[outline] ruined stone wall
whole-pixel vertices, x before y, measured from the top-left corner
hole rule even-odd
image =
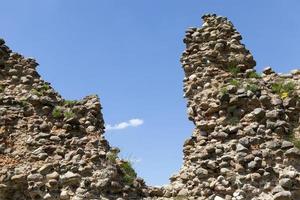
[[[111,148],[103,136],[104,126],[100,103],[97,96],[89,96],[79,101],[67,101],[54,91],[50,84],[42,80],[36,70],[37,65],[36,61],[14,53],[0,39],[0,200],[114,200],[167,199],[186,200],[300,200],[300,128],[299,124],[300,112],[300,70],[295,70],[288,74],[277,74],[267,67],[260,76],[254,69],[255,63],[252,55],[241,42],[242,37],[236,30],[231,22],[225,18],[214,15],[203,15],[204,25],[200,28],[188,28],[185,39],[186,48],[181,59],[185,74],[184,83],[184,92],[187,100],[188,116],[195,125],[195,129],[191,137],[184,142],[184,161],[181,170],[170,178],[171,183],[161,188],[145,186],[143,180],[138,178],[128,162],[120,160],[117,156],[118,149]]]
[[[101,106],[97,96],[89,96],[79,101],[67,101],[54,91],[50,84],[42,80],[36,70],[37,64],[35,60],[26,58],[11,51],[0,39],[0,200],[69,200],[106,199],[139,199],[145,195],[145,188],[143,180],[137,178],[129,163],[117,158],[117,149],[112,149],[103,136],[104,130],[104,123],[101,112]]]
[[[300,178],[299,173],[300,163],[300,150],[294,145],[299,145],[295,128],[299,125],[299,113],[300,109],[299,88],[300,70],[295,70],[292,74],[279,76],[268,67],[262,75],[257,74],[253,68],[256,64],[251,54],[241,42],[242,37],[236,30],[231,22],[226,18],[213,15],[203,15],[204,25],[200,28],[189,28],[186,32],[186,36],[184,40],[186,47],[181,59],[182,65],[185,73],[184,84],[184,90],[187,101],[189,119],[193,121],[196,127],[191,138],[184,143],[184,165],[178,174],[171,177],[171,185],[166,188],[165,197],[175,196],[184,199],[225,200],[256,200],[260,199],[267,200],[300,199]]]

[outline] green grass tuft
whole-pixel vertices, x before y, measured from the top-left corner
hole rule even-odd
[[[239,118],[235,116],[230,116],[232,117],[228,117],[226,120],[226,121],[228,125],[233,125],[231,126],[237,125],[240,121],[240,119]]]
[[[69,110],[69,111],[64,112],[64,116],[67,120],[68,119],[76,117],[76,115],[73,111]]]
[[[255,84],[248,84],[246,87],[246,89],[252,91],[254,93],[260,90],[259,86],[258,86]]]
[[[43,95],[44,94],[36,89],[32,89],[31,92],[33,94],[39,96],[39,97]]]
[[[64,105],[69,106],[73,106],[78,102],[75,100],[65,100],[63,103]]]
[[[44,92],[50,89],[50,86],[47,84],[43,84],[40,89],[40,91]]]
[[[231,79],[229,82],[229,84],[233,85],[237,87],[240,85],[240,81],[236,79]]]
[[[300,139],[296,138],[293,132],[291,131],[287,136],[287,140],[293,143],[295,147],[299,148],[300,150]]]
[[[252,72],[250,73],[249,73],[248,77],[251,78],[261,78],[261,75],[256,72]]]
[[[2,85],[0,85],[0,93],[4,92],[5,87]]]
[[[26,107],[30,105],[30,103],[28,101],[24,100],[20,100],[19,103],[21,107]]]
[[[228,91],[226,87],[222,87],[220,90],[221,94],[224,95],[228,94]]]
[[[53,111],[52,112],[52,116],[55,118],[61,118],[63,115],[62,111],[59,107],[55,107]]]
[[[296,148],[297,147],[299,150],[300,148],[300,140],[298,139],[296,139],[292,141]]]
[[[235,66],[230,66],[229,65],[228,70],[235,78],[238,74],[239,72],[240,74],[240,68],[239,68]]]
[[[133,182],[137,176],[136,172],[135,171],[132,166],[131,162],[130,161],[127,161],[123,162],[120,166],[121,169],[124,175],[123,174],[123,179],[124,183],[128,185],[132,185],[133,183]]]
[[[275,93],[281,96],[282,99],[283,97],[283,99],[291,95],[295,90],[295,83],[291,81],[287,82],[280,81],[273,83],[271,87],[273,93]]]
[[[115,152],[110,152],[107,154],[107,158],[110,162],[115,163],[117,158],[118,158],[118,154]]]
[[[31,93],[36,95],[40,97],[40,96],[44,96],[46,93],[50,88],[51,87],[47,84],[43,84],[40,88],[36,89],[38,88],[33,88],[31,91]]]

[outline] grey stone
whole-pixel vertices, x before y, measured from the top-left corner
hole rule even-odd
[[[76,174],[72,172],[69,171],[65,174],[60,176],[60,178],[63,184],[71,184],[78,183],[80,181],[81,177],[79,174]]]
[[[288,190],[292,188],[293,185],[293,181],[289,178],[282,178],[284,179],[280,179],[279,182],[280,186],[284,187],[283,188]]]
[[[255,109],[254,109],[253,113],[255,117],[259,120],[260,120],[265,117],[265,110],[261,108],[257,108]]]
[[[241,144],[237,144],[236,149],[237,152],[245,152],[249,150]]]
[[[239,138],[239,143],[245,147],[248,148],[250,146],[250,142],[248,137],[244,137],[240,139]]]
[[[40,181],[44,179],[44,178],[41,174],[35,173],[36,174],[32,174],[28,175],[27,180],[30,181]]]
[[[45,175],[49,173],[53,168],[53,164],[49,163],[48,164],[44,164],[38,171],[40,174]]]
[[[228,92],[231,93],[235,93],[237,91],[237,87],[233,85],[228,85],[227,88]]]
[[[274,73],[271,67],[267,66],[269,67],[267,67],[263,69],[263,73],[267,75]]]
[[[274,200],[291,200],[291,198],[292,196],[290,191],[284,191],[280,192],[274,195]]]
[[[196,171],[196,176],[197,174],[198,178],[203,179],[201,178],[206,178],[207,177],[209,173],[207,172],[209,171],[203,168],[198,168]]]
[[[287,141],[283,141],[281,147],[283,149],[288,149],[294,147],[294,144],[291,142]]]
[[[300,157],[300,150],[297,148],[290,148],[292,149],[288,149],[285,153],[285,156],[290,157],[296,157],[296,158]]]
[[[212,132],[210,135],[214,138],[224,139],[228,137],[228,134],[224,132]]]
[[[274,194],[284,191],[284,190],[279,184],[278,186],[274,187],[272,191],[272,194]]]
[[[184,188],[185,189],[180,190],[178,194],[179,197],[187,197],[188,195],[188,189]]]
[[[216,200],[226,200],[224,198],[217,196],[213,199]]]

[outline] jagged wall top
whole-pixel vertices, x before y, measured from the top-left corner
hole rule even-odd
[[[225,17],[216,16],[215,14],[209,14],[202,17],[204,23],[202,28],[189,28],[186,32],[184,42],[186,45],[186,49],[183,54],[182,61],[183,66],[186,74],[192,74],[196,70],[200,70],[204,67],[217,67],[225,70],[231,66],[235,66],[241,69],[241,71],[245,71],[247,69],[252,69],[256,64],[251,54],[240,41],[242,38],[240,34],[234,27],[232,23]]]
[[[36,70],[37,62],[31,58],[25,58],[21,55],[13,52],[6,46],[4,41],[0,38],[0,200],[39,200],[43,199],[54,200],[66,200],[101,199],[136,198],[146,195],[142,190],[145,186],[142,179],[138,179],[134,171],[130,171],[128,164],[120,159],[104,138],[104,122],[101,111],[101,105],[97,95],[92,95],[78,101],[68,101],[64,99],[52,88],[50,83],[44,82]]]
[[[185,141],[184,148],[184,163],[179,173],[171,177],[171,186],[166,189],[165,196],[195,197],[200,200],[283,200],[300,199],[300,179],[299,166],[300,150],[296,148],[297,142],[287,138],[295,138],[299,133],[300,109],[299,88],[299,70],[288,76],[282,77],[268,69],[261,75],[257,74],[254,68],[255,62],[251,54],[240,41],[242,37],[226,18],[213,15],[204,15],[204,23],[202,28],[189,28],[186,33],[185,43],[186,47],[181,59],[185,73],[184,84],[184,90],[187,103],[189,119],[195,123],[195,129],[192,137]]]

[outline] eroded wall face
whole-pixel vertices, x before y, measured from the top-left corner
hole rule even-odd
[[[296,135],[299,122],[300,103],[299,98],[299,83],[300,73],[296,69],[292,74],[280,76],[267,67],[262,76],[256,73],[253,68],[256,64],[251,54],[241,42],[242,37],[236,30],[231,22],[225,18],[214,15],[203,15],[204,25],[200,28],[188,28],[185,38],[186,49],[183,54],[181,60],[185,74],[184,83],[184,91],[187,102],[188,117],[195,123],[195,129],[191,138],[184,143],[184,163],[180,172],[171,178],[171,186],[167,188],[165,196],[197,197],[199,199],[288,199],[300,199],[298,195],[300,186],[299,177],[299,149],[295,147],[295,140],[290,139]]]
[[[145,186],[143,180],[136,178],[136,174],[131,170],[131,166],[117,157],[117,150],[110,147],[103,136],[104,130],[104,122],[101,112],[101,106],[97,96],[89,96],[79,101],[68,101],[63,99],[49,84],[42,80],[36,70],[37,64],[35,60],[26,58],[13,52],[0,39],[0,200],[70,200],[105,199],[141,199],[145,194]]]

